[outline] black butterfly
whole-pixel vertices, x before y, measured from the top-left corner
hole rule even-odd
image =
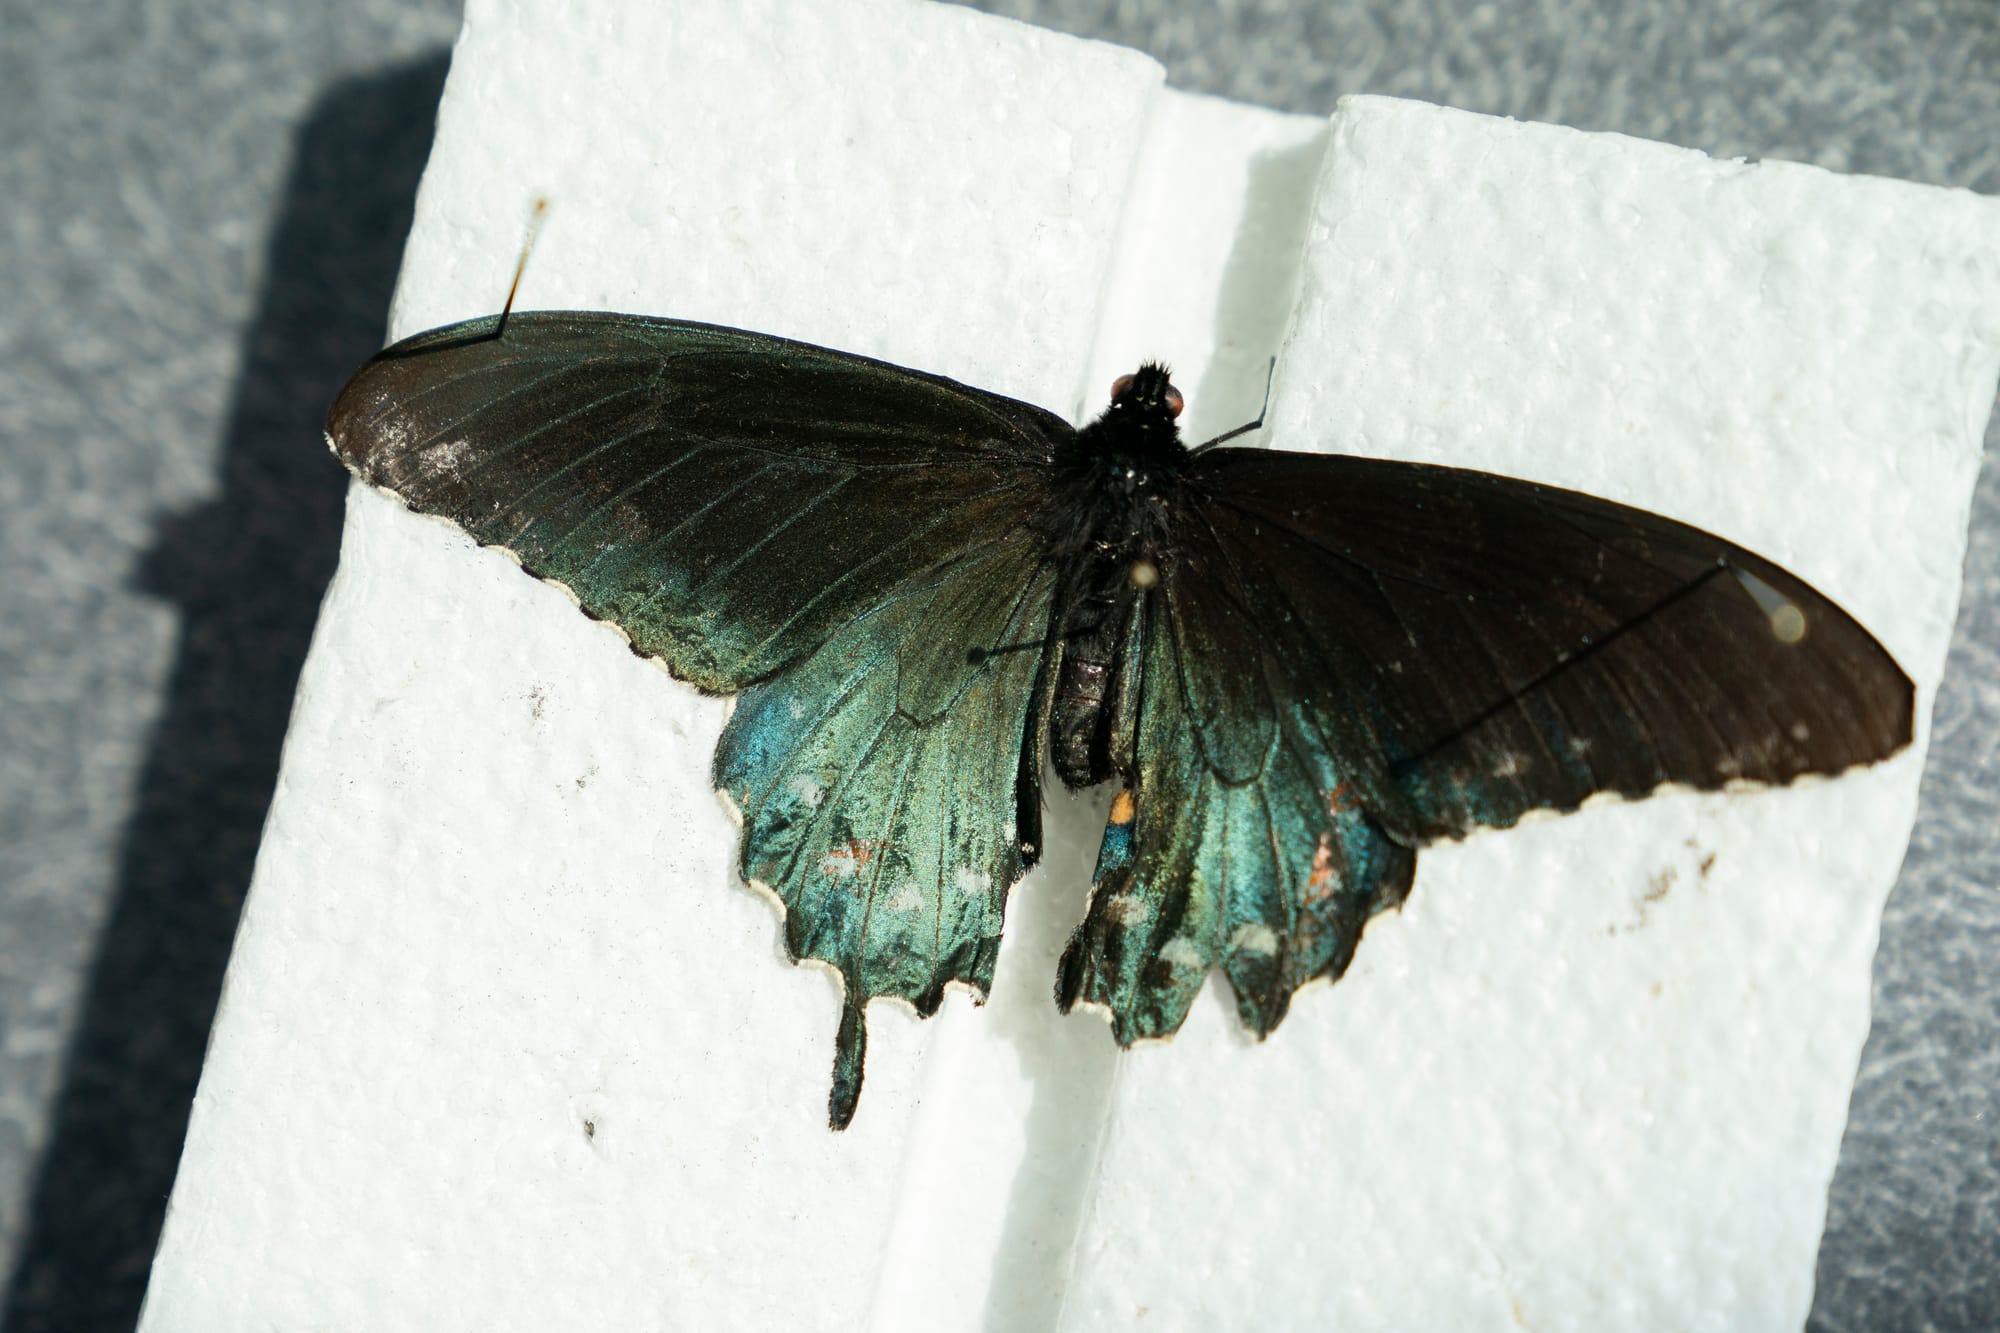
[[[686,682],[739,699],[714,757],[714,781],[742,817],[741,874],[783,900],[790,955],[830,962],[846,978],[829,1118],[844,1128],[861,1090],[867,1001],[896,995],[931,1015],[950,981],[989,990],[1008,890],[1038,858],[1043,772],[1074,788],[1118,781],[1088,912],[1061,961],[1057,1001],[1107,1007],[1118,1042],[1173,1034],[1215,964],[1228,973],[1244,1025],[1268,1035],[1304,983],[1345,971],[1369,916],[1405,900],[1419,847],[1611,792],[1641,798],[1665,784],[1777,783],[1886,758],[1911,739],[1914,687],[1881,645],[1837,606],[1782,568],[1691,526],[1589,496],[1479,472],[1335,455],[1182,445],[1175,422],[1182,400],[1157,364],[1118,381],[1108,411],[1083,429],[1025,403],[875,360],[731,328],[617,314],[536,312],[457,324],[399,342],[359,370],[330,411],[329,442],[357,475],[517,556]]]

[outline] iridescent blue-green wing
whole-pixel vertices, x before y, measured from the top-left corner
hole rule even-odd
[[[1142,672],[1132,772],[1115,800],[1100,853],[1089,910],[1063,957],[1056,994],[1065,1011],[1079,1002],[1108,1009],[1119,1043],[1169,1036],[1178,1029],[1212,968],[1221,964],[1232,982],[1242,1022],[1263,1036],[1278,1024],[1294,991],[1317,977],[1338,977],[1348,965],[1369,915],[1404,901],[1414,872],[1415,851],[1393,840],[1344,792],[1338,758],[1316,735],[1299,700],[1279,704],[1267,694],[1218,745],[1219,719],[1205,713],[1212,688],[1201,678],[1230,647],[1256,654],[1241,642],[1247,611],[1229,599],[1206,601],[1207,587],[1188,575],[1211,556],[1199,543],[1180,543],[1164,585],[1148,594],[1140,645],[1123,669]]]
[[[356,474],[518,556],[530,573],[566,584],[589,614],[620,626],[636,650],[709,692],[742,694],[715,756],[714,779],[742,817],[741,874],[782,901],[790,956],[830,963],[847,983],[829,1114],[837,1127],[851,1118],[861,1082],[867,1001],[891,995],[931,1014],[953,981],[983,997],[990,986],[1007,892],[1034,859],[1039,841],[1039,747],[1027,741],[1050,616],[1052,569],[1033,518],[1050,502],[1046,463],[1071,426],[1029,405],[869,359],[738,330],[613,314],[530,312],[446,328],[394,345],[358,372],[330,412],[328,438]]]
[[[865,1005],[878,995],[904,999],[927,1018],[955,981],[983,1000],[990,989],[1008,890],[1035,860],[1039,841],[1039,755],[1027,735],[1049,620],[1054,575],[1036,535],[1016,525],[983,533],[984,544],[945,568],[914,578],[831,637],[811,657],[743,694],[715,753],[715,778],[742,818],[741,874],[782,901],[790,956],[823,961],[842,972],[846,994],[829,1109],[833,1127],[845,1127],[859,1094],[865,1048]]]
[[[984,526],[1017,520],[1042,492],[1041,465],[1072,427],[1045,411],[945,379],[840,352],[735,329],[671,320],[595,312],[513,312],[496,338],[491,318],[424,332],[382,352],[353,377],[330,410],[327,432],[335,452],[361,477],[517,556],[530,573],[568,586],[588,614],[621,627],[637,651],[708,692],[733,693],[801,658],[912,575],[963,558]]]
[[[1372,460],[1244,449],[1206,453],[1171,508],[1146,647],[1131,795],[1114,811],[1090,911],[1063,963],[1062,998],[1110,1007],[1121,1040],[1173,1032],[1211,965],[1222,964],[1236,988],[1242,1020],[1261,1035],[1279,1023],[1298,984],[1345,969],[1367,916],[1407,895],[1417,846],[1479,827],[1508,827],[1533,809],[1571,811],[1596,792],[1641,797],[1668,783],[1713,790],[1736,780],[1775,783],[1882,759],[1909,742],[1913,686],[1885,650],[1846,613],[1787,571],[1704,531],[1592,497],[1474,472]]]

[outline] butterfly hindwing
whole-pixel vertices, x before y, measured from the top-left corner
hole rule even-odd
[[[1047,489],[1038,467],[1073,428],[1050,413],[930,375],[766,335],[681,321],[589,312],[514,312],[499,337],[490,318],[434,330],[391,347],[358,372],[332,408],[327,433],[337,452],[363,478],[517,556],[529,572],[568,586],[587,613],[620,626],[638,651],[709,692],[731,693],[796,661],[911,575],[956,560],[987,518],[1018,514]]]
[[[1108,1008],[1120,1043],[1170,1036],[1179,1026],[1213,966],[1222,966],[1235,991],[1240,1020],[1261,1036],[1278,1026],[1299,986],[1345,971],[1369,915],[1403,901],[1414,872],[1415,852],[1387,837],[1351,796],[1336,753],[1307,722],[1296,699],[1262,675],[1256,647],[1243,642],[1253,623],[1211,563],[1221,554],[1211,540],[1178,543],[1162,586],[1149,597],[1134,763],[1128,788],[1116,797],[1100,855],[1089,911],[1065,954],[1058,990],[1064,1008],[1080,1002]]]
[[[982,998],[990,988],[1008,890],[1032,862],[1036,846],[1021,833],[1039,793],[1018,793],[1016,779],[1042,658],[1037,651],[971,651],[1027,643],[1038,647],[1048,621],[1054,576],[1033,538],[1016,527],[943,571],[917,578],[823,644],[809,659],[743,694],[717,747],[714,779],[742,817],[741,873],[784,903],[786,946],[793,959],[818,959],[843,973],[847,998],[830,1113],[836,1126],[845,1124],[858,1093],[866,1028],[860,1012],[877,995],[904,999],[925,1017],[937,1010],[947,983],[962,982]]]

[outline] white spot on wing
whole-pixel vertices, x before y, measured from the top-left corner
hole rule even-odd
[[[1231,937],[1230,944],[1231,951],[1267,955],[1275,953],[1278,947],[1278,940],[1274,932],[1267,926],[1261,923],[1249,923],[1239,928]]]
[[[1807,629],[1807,621],[1803,610],[1761,579],[1746,571],[1732,566],[1731,571],[1741,585],[1758,604],[1765,614],[1772,634],[1780,643],[1795,644],[1804,639]]]
[[[1136,896],[1119,896],[1108,903],[1105,909],[1106,916],[1117,924],[1129,926],[1142,921],[1151,914],[1146,900]]]
[[[1168,942],[1158,955],[1162,960],[1177,968],[1186,967],[1193,967],[1197,968],[1206,966],[1207,960],[1193,942],[1184,937],[1177,936]]]
[[[958,891],[969,896],[982,897],[988,894],[991,888],[991,877],[987,872],[971,867],[960,867],[953,872],[953,884]]]

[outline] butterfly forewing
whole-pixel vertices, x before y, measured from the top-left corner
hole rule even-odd
[[[796,660],[913,575],[952,562],[979,540],[985,515],[1017,520],[1040,493],[1042,464],[1072,428],[1049,413],[951,381],[787,340],[700,324],[585,312],[521,312],[509,316],[499,337],[490,319],[452,326],[404,341],[377,357],[348,384],[329,415],[328,437],[355,472],[422,511],[449,518],[482,542],[512,550],[531,573],[566,584],[590,614],[621,626],[638,650],[709,692],[734,692]]]
[[[1711,790],[1739,780],[1775,783],[1882,759],[1909,741],[1914,687],[1887,652],[1851,617],[1797,577],[1739,547],[1684,524],[1597,498],[1482,473],[1397,462],[1232,449],[1203,456],[1188,489],[1199,532],[1243,573],[1233,584],[1261,631],[1240,645],[1284,704],[1296,705],[1338,754],[1343,773],[1384,828],[1411,845],[1484,827],[1506,827],[1534,809],[1571,810],[1599,791],[1639,798],[1668,782]]]

